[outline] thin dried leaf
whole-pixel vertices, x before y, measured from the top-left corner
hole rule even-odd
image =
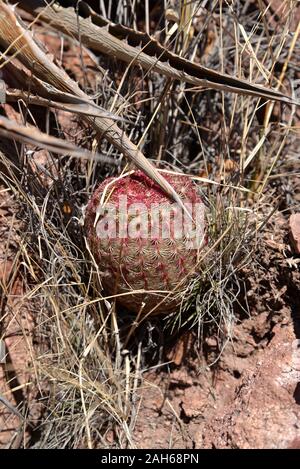
[[[79,147],[65,140],[50,136],[32,127],[28,127],[19,125],[15,121],[2,116],[0,116],[0,134],[1,136],[15,140],[19,142],[37,146],[59,154],[67,154],[75,157],[93,159],[105,163],[116,164],[115,160],[109,157],[103,156],[98,153],[93,153],[85,149]]]
[[[77,98],[77,102],[60,102],[49,99],[24,91],[17,89],[6,89],[6,102],[15,102],[21,100],[29,104],[37,105],[45,107],[51,107],[69,112],[91,116],[98,117],[108,117],[115,121],[123,121],[122,117],[115,116],[111,113],[95,106],[91,105],[91,103],[81,100]],[[62,95],[66,97],[67,93],[62,93]],[[69,96],[73,98],[70,94]]]

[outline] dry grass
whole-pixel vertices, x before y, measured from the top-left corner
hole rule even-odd
[[[135,324],[135,319],[126,311],[116,311],[115,300],[103,296],[98,268],[89,254],[83,231],[83,209],[95,187],[106,175],[119,174],[124,167],[123,160],[113,146],[103,141],[97,146],[93,131],[82,125],[79,142],[103,155],[115,158],[119,163],[117,168],[90,161],[55,156],[48,152],[42,165],[24,145],[18,147],[18,161],[14,165],[7,154],[1,157],[5,172],[1,179],[14,195],[19,204],[23,230],[18,260],[27,279],[27,293],[23,300],[32,302],[38,311],[34,333],[36,345],[32,370],[43,408],[43,414],[35,430],[35,447],[52,448],[79,447],[135,447],[133,432],[139,408],[140,388],[147,385],[143,380],[143,373],[155,362],[162,365],[159,352],[152,362],[147,361],[147,353],[158,348],[159,344],[152,343],[151,329],[157,324],[149,318],[143,324]],[[256,262],[253,256],[264,225],[280,204],[281,209],[290,209],[287,192],[281,189],[280,184],[289,184],[290,174],[297,171],[294,152],[296,112],[294,107],[262,102],[258,99],[209,90],[196,90],[185,84],[179,83],[91,54],[97,66],[95,74],[102,67],[109,70],[96,89],[85,89],[90,93],[97,94],[99,106],[124,118],[124,128],[138,146],[159,167],[193,174],[208,208],[209,245],[200,255],[198,270],[185,293],[180,311],[162,320],[160,325],[173,333],[183,327],[198,328],[200,339],[205,334],[217,333],[224,347],[230,338],[237,314],[243,283],[238,274],[246,264]],[[130,15],[120,2],[105,2],[107,17],[133,27],[141,22],[146,31],[163,30],[159,35],[171,48],[188,58],[202,61],[206,66],[257,82],[271,84],[295,94],[299,79],[299,42],[290,28],[297,2],[288,2],[281,19],[272,23],[266,13],[266,2],[235,2],[182,2],[179,27],[165,20],[163,2],[157,2],[160,6],[159,13],[150,21],[149,2],[135,2],[135,8]],[[31,122],[30,113],[22,108],[22,119]],[[51,126],[49,113],[47,127]]]

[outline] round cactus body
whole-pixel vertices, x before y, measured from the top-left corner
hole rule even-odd
[[[85,228],[90,250],[99,268],[102,284],[108,295],[116,296],[118,302],[134,313],[168,313],[175,310],[180,301],[181,293],[195,271],[199,252],[205,243],[205,228],[204,205],[197,191],[197,187],[186,175],[164,174],[165,179],[175,188],[187,209],[185,211],[175,203],[162,191],[158,185],[139,170],[120,178],[106,178],[94,193],[87,207],[85,222]]]

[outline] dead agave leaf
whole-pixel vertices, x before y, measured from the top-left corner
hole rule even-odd
[[[21,21],[17,16],[12,6],[7,5],[1,0],[0,1],[0,43],[6,48],[5,55],[9,52],[17,56],[18,60],[31,70],[37,78],[51,85],[58,90],[67,93],[73,94],[92,103],[92,101],[67,74],[67,73],[50,60],[46,53],[37,45],[30,31],[26,30]],[[142,170],[152,179],[173,199],[186,211],[185,206],[176,192],[172,187],[128,137],[117,125],[112,119],[104,117],[95,117],[82,115],[83,117],[100,135],[104,137],[138,167]]]
[[[43,0],[28,0],[19,2],[21,7],[35,15],[55,28],[72,37],[79,39],[85,46],[128,63],[138,64],[145,70],[153,70],[173,79],[177,79],[198,86],[232,92],[244,95],[250,95],[267,99],[297,104],[298,102],[276,90],[251,83],[210,69],[192,62],[169,51],[149,35],[118,24],[110,22],[94,12],[88,4],[82,1],[79,4],[79,13],[83,16],[78,16],[72,7],[66,8],[55,2],[46,6]]]
[[[0,135],[7,138],[13,139],[20,142],[41,147],[59,154],[68,154],[72,156],[80,158],[84,157],[105,163],[116,164],[115,159],[101,155],[98,153],[93,153],[85,149],[79,147],[65,140],[50,136],[32,127],[22,126],[18,124],[14,121],[0,115]]]

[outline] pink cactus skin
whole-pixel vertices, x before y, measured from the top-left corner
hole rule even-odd
[[[103,181],[92,196],[87,207],[85,221],[85,230],[89,246],[101,274],[101,281],[105,291],[109,295],[117,295],[117,302],[132,312],[139,313],[167,314],[175,310],[180,302],[182,292],[188,281],[194,273],[200,248],[189,245],[186,236],[180,237],[174,235],[174,222],[170,221],[170,237],[156,236],[150,235],[146,238],[138,233],[135,238],[126,235],[121,237],[112,233],[106,237],[100,236],[96,226],[110,210],[98,217],[95,224],[96,212],[101,206],[105,209],[109,205],[116,209],[116,225],[118,234],[121,209],[120,196],[126,195],[128,205],[135,203],[143,203],[147,210],[147,222],[149,230],[153,223],[150,213],[151,204],[157,204],[161,207],[174,207],[174,204],[155,183],[140,171],[135,172],[122,178],[108,178]],[[185,202],[192,203],[194,220],[197,211],[201,223],[196,225],[203,241],[201,247],[206,243],[205,236],[205,226],[204,205],[198,193],[196,185],[187,176],[167,174],[163,175]],[[173,291],[182,280],[179,290]],[[159,226],[163,222],[160,215]],[[137,289],[141,292],[134,293]]]

